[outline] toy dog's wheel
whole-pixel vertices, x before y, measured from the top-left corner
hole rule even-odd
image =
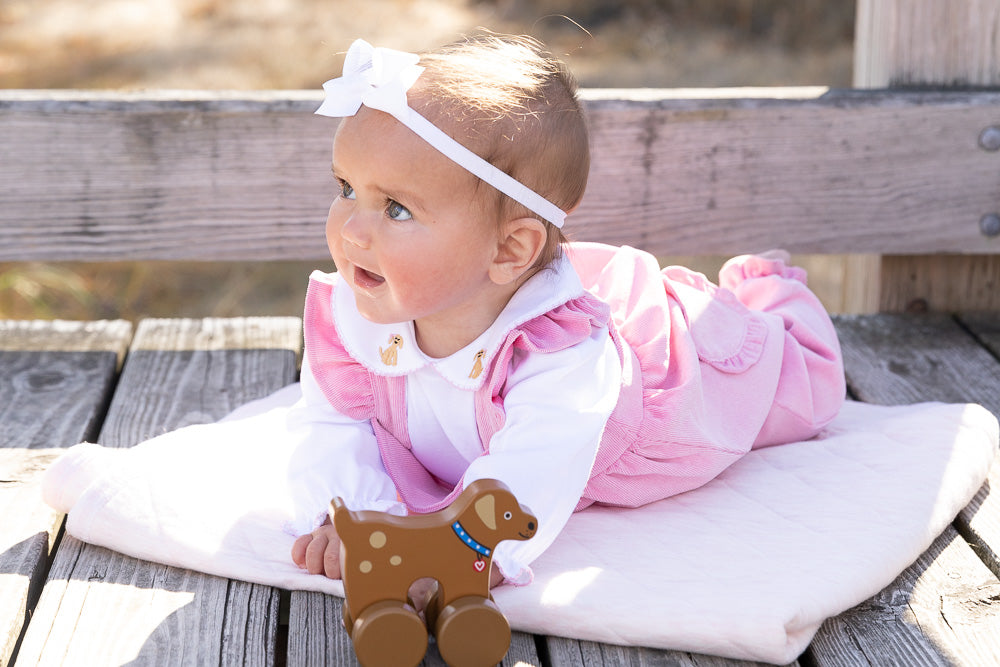
[[[398,601],[383,601],[371,605],[360,612],[353,624],[353,630],[349,633],[352,639],[356,656],[363,667],[380,667],[417,666],[425,655],[428,641],[428,633],[423,621],[412,608]]]
[[[342,622],[350,638],[353,633],[354,620],[350,613],[348,604],[345,599],[342,604]]]
[[[510,643],[510,627],[505,617],[491,599],[475,596],[466,596],[452,602],[440,610],[435,623],[435,633],[439,650],[446,663],[452,666],[470,667],[495,665],[501,661],[508,651]]]
[[[433,593],[427,601],[424,611],[424,616],[427,628],[432,629],[436,628],[438,617],[441,611],[441,604],[442,590],[439,586]]]

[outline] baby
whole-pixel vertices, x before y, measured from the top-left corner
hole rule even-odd
[[[805,274],[781,253],[732,259],[721,270],[719,286],[682,267],[660,270],[655,258],[634,249],[566,242],[561,229],[583,196],[589,169],[588,131],[573,79],[564,65],[531,39],[485,33],[419,56],[354,42],[348,53],[343,77],[328,82],[320,114],[342,118],[332,146],[335,195],[326,224],[327,242],[338,272],[313,275],[306,298],[301,398],[289,421],[336,450],[338,465],[322,481],[351,508],[423,513],[441,509],[476,478],[500,478],[539,519],[539,533],[530,541],[499,545],[493,582],[530,582],[529,564],[555,539],[573,511],[595,503],[634,507],[701,486],[753,448],[811,438],[836,415],[846,393],[839,347],[831,321],[805,283]],[[340,577],[339,539],[328,520],[294,542],[292,559],[310,572]]]

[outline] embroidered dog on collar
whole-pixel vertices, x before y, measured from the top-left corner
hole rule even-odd
[[[389,339],[389,347],[384,350],[380,345],[379,350],[380,357],[383,363],[388,366],[396,366],[398,359],[398,350],[402,348],[403,344],[403,340],[401,336],[397,334],[392,334]]]
[[[339,497],[331,501],[331,515],[341,541],[341,566],[345,592],[344,621],[361,663],[390,665],[419,662],[427,645],[427,628],[436,633],[440,652],[449,664],[469,664],[468,658],[451,661],[446,654],[455,651],[487,651],[475,664],[497,664],[506,652],[510,641],[509,626],[489,596],[490,569],[496,545],[503,540],[528,540],[537,532],[537,520],[499,480],[475,480],[445,509],[430,514],[401,517],[382,512],[348,510]],[[438,590],[426,609],[426,625],[407,603],[408,588],[415,580],[427,577],[437,580]],[[459,621],[465,614],[477,641],[469,642],[470,627]],[[391,647],[391,656],[379,657]]]
[[[477,379],[483,370],[483,360],[485,356],[485,350],[479,350],[474,357],[474,365],[468,377],[471,379]]]

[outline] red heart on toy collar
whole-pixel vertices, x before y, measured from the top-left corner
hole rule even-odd
[[[474,568],[477,572],[481,572],[484,571],[486,565],[485,561],[479,560],[478,560],[474,562]]]

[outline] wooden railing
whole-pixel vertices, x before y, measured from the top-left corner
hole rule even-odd
[[[1000,192],[996,176],[1000,171],[1000,92],[833,91],[820,88],[712,90],[588,90],[583,94],[591,123],[593,160],[588,192],[567,226],[572,238],[638,246],[659,255],[723,255],[779,247],[798,253],[944,256],[934,261],[950,265],[980,261],[966,255],[1000,254]],[[336,121],[311,115],[320,96],[305,92],[170,95],[40,91],[0,91],[0,142],[7,158],[0,162],[0,261],[235,260],[327,259],[322,226],[334,187],[327,165]],[[909,301],[904,277],[900,284],[884,284],[878,307],[899,310]],[[962,307],[987,308],[1000,306],[993,290],[961,293]],[[954,294],[935,307],[955,306]]]

